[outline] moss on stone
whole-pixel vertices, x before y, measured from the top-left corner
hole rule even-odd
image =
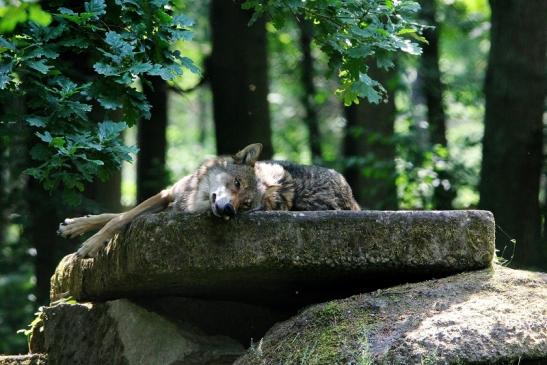
[[[289,329],[290,335],[280,338],[274,347],[263,347],[261,343],[252,347],[248,361],[244,364],[320,365],[325,364],[351,364],[362,365],[369,364],[371,360],[367,335],[373,322],[366,309],[351,310],[343,303],[333,302],[312,307],[306,311],[306,315],[302,318]],[[351,338],[351,342],[347,340]]]
[[[544,309],[547,298],[547,274],[507,269],[503,267],[455,275],[442,279],[394,287],[310,307],[288,321],[278,324],[267,333],[265,337],[244,356],[236,361],[235,365],[290,365],[305,364],[354,365],[377,364],[508,364],[514,361],[533,364],[547,361],[547,314]]]

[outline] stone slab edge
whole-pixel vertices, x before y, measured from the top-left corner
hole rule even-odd
[[[327,278],[341,272],[358,274],[375,273],[453,273],[490,267],[494,256],[495,226],[493,215],[486,211],[467,210],[463,211],[372,211],[264,212],[242,215],[228,222],[222,221],[208,214],[187,214],[171,211],[138,217],[124,234],[112,241],[96,259],[81,259],[69,254],[62,260],[51,280],[51,301],[70,296],[78,300],[112,299],[149,293],[164,293],[199,297],[203,290],[219,291],[228,286],[239,283],[259,288],[300,277],[305,279],[310,272]]]

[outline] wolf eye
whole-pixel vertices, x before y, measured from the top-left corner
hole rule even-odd
[[[235,178],[234,180],[234,184],[237,189],[241,188],[240,187],[240,182],[238,178]]]

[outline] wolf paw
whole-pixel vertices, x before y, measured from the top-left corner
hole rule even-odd
[[[98,253],[108,242],[109,238],[99,234],[95,234],[85,241],[82,245],[77,251],[76,255],[83,258],[90,257],[96,257]]]
[[[89,216],[84,217],[70,218],[66,218],[59,226],[57,233],[59,235],[66,238],[73,238],[81,235],[86,232],[90,229]]]

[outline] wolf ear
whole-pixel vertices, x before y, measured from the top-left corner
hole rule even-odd
[[[258,159],[263,147],[261,143],[256,143],[247,146],[233,156],[234,161],[239,164],[245,164],[253,166]]]

